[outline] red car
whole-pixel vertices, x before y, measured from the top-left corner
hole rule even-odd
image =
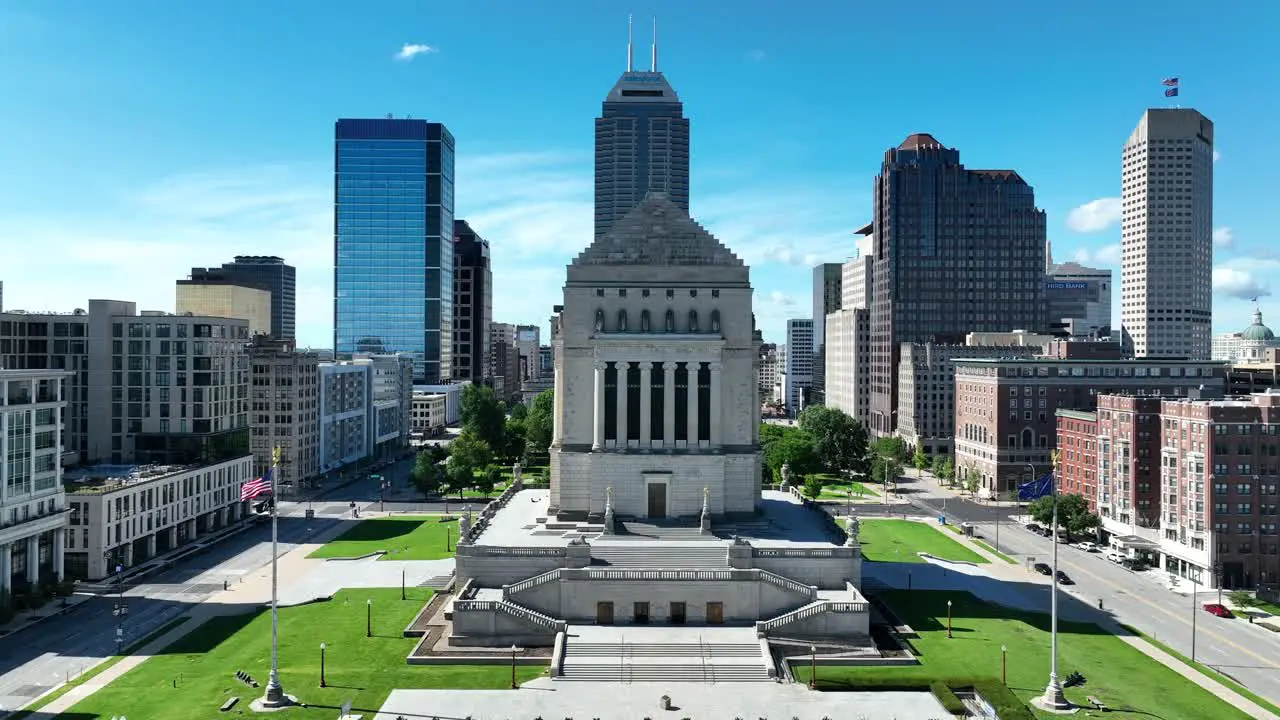
[[[1221,618],[1235,618],[1232,612],[1222,604],[1214,603],[1208,603],[1203,606],[1203,609],[1207,612]]]

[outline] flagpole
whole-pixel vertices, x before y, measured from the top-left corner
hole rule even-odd
[[[1058,679],[1058,550],[1059,543],[1058,530],[1058,497],[1056,475],[1059,453],[1055,449],[1051,454],[1052,469],[1050,474],[1052,506],[1051,541],[1053,545],[1051,600],[1051,667],[1048,684],[1044,693],[1037,704],[1046,710],[1069,710],[1072,706],[1065,697],[1062,686]]]
[[[270,471],[271,501],[271,527],[272,549],[271,570],[272,574],[271,595],[271,666],[269,679],[261,705],[268,707],[279,707],[292,704],[293,700],[286,695],[279,679],[278,648],[278,520],[277,509],[278,495],[277,490],[279,466],[281,451],[277,446],[272,452],[272,462]]]

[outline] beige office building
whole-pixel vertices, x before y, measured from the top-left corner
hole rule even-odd
[[[273,449],[279,447],[281,452],[278,481],[282,498],[289,499],[311,487],[319,474],[319,355],[309,352],[297,351],[290,341],[274,340],[258,335],[248,350],[251,369],[250,404],[250,448],[254,458],[253,472],[260,477],[271,466]]]
[[[1212,346],[1213,188],[1214,123],[1194,109],[1148,109],[1122,149],[1122,232],[1121,315],[1122,337],[1126,350],[1136,357],[1210,359]]]
[[[180,315],[189,313],[196,316],[242,319],[248,321],[251,336],[272,334],[271,305],[271,294],[269,290],[224,282],[192,280],[178,280],[176,286],[176,312]]]

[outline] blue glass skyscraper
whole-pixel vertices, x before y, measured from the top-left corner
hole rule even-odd
[[[390,119],[339,119],[335,127],[335,263],[334,348],[336,353],[407,353],[413,357],[415,384],[447,383],[451,375],[453,299],[454,138],[443,125],[422,120]]]

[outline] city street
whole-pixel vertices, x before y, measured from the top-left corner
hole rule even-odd
[[[1106,559],[1102,553],[1089,553],[1067,545],[1060,545],[1058,565],[1077,584],[1061,588],[1087,605],[1096,606],[1101,599],[1104,610],[1116,620],[1136,628],[1190,657],[1193,617],[1196,629],[1196,660],[1214,668],[1271,701],[1280,703],[1280,636],[1240,619],[1220,619],[1201,610],[1202,604],[1217,600],[1217,592],[1204,592],[1193,602],[1185,586],[1174,592],[1167,588],[1167,572],[1153,570],[1136,573]],[[1033,562],[1052,562],[1052,542],[1008,518],[1024,512],[1016,507],[1000,507],[999,550],[1020,562],[1030,577],[1039,578],[1029,567]],[[946,500],[946,516],[950,523],[973,522],[981,538],[995,546],[997,508],[954,497]],[[911,495],[913,503],[935,516],[943,513],[940,495],[922,490]]]
[[[117,617],[112,614],[120,596],[113,593],[93,597],[68,612],[0,639],[0,714],[18,709],[57,684],[67,681],[117,652]],[[199,553],[185,558],[166,571],[148,576],[137,584],[126,581],[123,595],[128,611],[121,624],[123,646],[127,646],[157,630],[224,588],[223,583],[233,584],[268,565],[271,559],[270,522],[262,522]],[[380,490],[378,481],[366,478],[321,494],[310,502],[280,504],[279,537],[281,554],[344,521],[350,521],[349,501],[355,500],[361,508],[376,508]],[[382,476],[394,483],[389,492],[399,492],[408,485],[411,459],[383,469]],[[308,507],[316,513],[310,521],[304,517]]]

